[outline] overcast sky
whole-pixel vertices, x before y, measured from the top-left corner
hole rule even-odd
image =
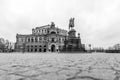
[[[54,24],[60,28],[69,30],[68,29],[68,23],[70,18],[73,17],[75,18],[75,28],[81,35],[82,43],[88,44],[92,44],[92,46],[96,46],[105,47],[112,46],[113,44],[120,43],[120,0],[0,0],[0,37],[2,37],[11,41],[15,42],[16,40],[16,35],[17,33],[22,34],[31,34],[32,32],[32,28],[48,24],[50,24],[52,21],[56,23]]]

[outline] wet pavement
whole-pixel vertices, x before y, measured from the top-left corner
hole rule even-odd
[[[0,80],[120,80],[120,54],[107,54],[103,53],[85,54],[67,54],[49,53],[27,53],[23,54],[17,53],[11,54],[0,54]]]

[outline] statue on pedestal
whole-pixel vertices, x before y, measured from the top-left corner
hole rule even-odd
[[[74,52],[72,53],[76,52],[80,53],[81,52],[85,52],[86,51],[85,48],[81,42],[80,35],[80,33],[78,33],[78,37],[76,37],[76,31],[77,30],[73,29],[74,25],[74,18],[71,18],[69,21],[69,30],[67,39],[65,39],[63,48],[62,48],[61,52],[70,52],[70,53]]]

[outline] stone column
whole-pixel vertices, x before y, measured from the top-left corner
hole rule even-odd
[[[59,45],[56,45],[56,51],[59,52]]]
[[[29,37],[30,41],[31,44],[31,37]]]
[[[51,46],[52,45],[48,44],[48,51],[51,52]]]
[[[38,43],[39,41],[39,37],[37,37]]]

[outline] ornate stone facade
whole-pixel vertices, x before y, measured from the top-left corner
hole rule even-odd
[[[61,50],[64,44],[65,38],[67,35],[67,30],[64,30],[56,27],[54,23],[52,21],[51,25],[44,25],[46,26],[37,27],[33,29],[32,30],[32,34],[26,35],[18,34],[16,35],[16,39],[15,50],[18,52],[59,52],[59,50]]]

